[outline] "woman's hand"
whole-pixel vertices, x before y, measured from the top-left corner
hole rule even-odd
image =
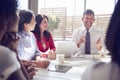
[[[36,61],[31,62],[37,65],[36,66],[36,67],[41,68],[47,68],[49,66],[50,62],[47,60],[41,60],[43,59]]]
[[[35,74],[37,70],[35,69],[36,65],[34,63],[24,60],[22,60],[22,62],[26,69],[28,73],[28,75],[30,76],[31,80]]]
[[[55,60],[56,56],[56,52],[55,54],[54,51],[50,50],[48,54],[48,59],[53,60]]]

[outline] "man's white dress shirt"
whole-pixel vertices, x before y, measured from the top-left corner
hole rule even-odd
[[[103,41],[104,36],[102,30],[100,29],[95,28],[97,27],[91,26],[91,28],[89,29],[90,35],[90,37],[91,41],[90,39],[91,43],[90,41],[91,47],[91,54],[98,54],[99,51],[98,51],[96,47],[96,42],[98,41],[99,37],[102,42],[103,45],[104,43],[104,39]],[[82,37],[86,38],[85,37],[87,31],[85,27],[83,26],[81,26],[81,27],[73,31],[72,39],[75,43],[77,46],[77,43],[80,39]],[[79,48],[79,53],[78,51],[77,55],[82,54],[86,53],[85,52],[85,43],[81,43],[80,47]]]

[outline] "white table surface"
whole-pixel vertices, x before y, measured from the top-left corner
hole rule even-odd
[[[88,66],[92,64],[98,62],[96,61],[100,61],[109,62],[110,60],[110,58],[104,58],[100,60],[96,60],[91,58],[66,58],[64,62],[65,63],[61,65],[70,66],[72,66],[72,68],[65,73],[60,72],[56,72],[50,71],[47,69],[45,69],[39,68],[38,71],[34,77],[33,80],[81,80],[81,76],[82,74]],[[51,63],[49,67],[51,68],[55,68],[53,66],[57,64],[58,63],[54,60],[52,61],[51,62]]]
[[[80,74],[64,73],[58,72],[47,71],[49,70],[43,69],[39,69],[37,73],[35,74],[38,75],[34,77],[34,80],[80,80]]]

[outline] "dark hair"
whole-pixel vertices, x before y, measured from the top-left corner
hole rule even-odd
[[[112,56],[112,61],[114,61],[118,63],[120,66],[120,34],[119,36],[120,32],[120,0],[118,0],[118,2],[116,6],[112,16],[107,30],[105,43],[107,48],[110,52]]]
[[[10,1],[6,0],[0,0],[0,24],[1,30],[0,28],[1,39],[3,37],[4,33],[8,31],[9,29],[15,25],[17,21],[17,17],[16,12],[18,5],[18,1],[16,0],[8,0]],[[8,25],[9,23],[9,27]]]
[[[94,11],[90,9],[86,9],[84,13],[83,12],[83,16],[90,14],[93,14],[94,17]]]
[[[41,37],[40,32],[41,34],[41,32],[40,28],[41,29],[39,26],[44,18],[46,18],[48,21],[48,17],[46,15],[42,15],[38,14],[38,16],[37,14],[35,18],[36,22],[35,28],[33,32],[37,35],[39,41]],[[50,32],[46,30],[45,30],[43,34],[47,39],[47,42],[50,38]]]
[[[21,10],[19,14],[20,20],[19,21],[18,30],[19,32],[23,30],[24,28],[24,24],[26,23],[30,23],[30,21],[31,21],[34,14],[32,11],[25,10]]]
[[[49,20],[47,16],[45,15],[43,15],[47,20],[49,23]]]
[[[5,19],[14,18],[15,13],[16,15],[16,11],[18,6],[17,2],[19,1],[15,0],[8,0],[10,1],[6,0],[0,0],[0,19],[3,19],[1,18],[2,16],[4,20]],[[11,17],[12,15],[13,17]]]
[[[0,44],[2,44],[3,41],[4,43],[5,37],[7,37],[11,40],[15,40],[14,36],[15,37],[16,36],[16,32],[10,32],[10,30],[12,30],[15,26],[17,24],[18,18],[16,12],[18,5],[18,0],[0,0],[0,29],[1,27],[0,32],[0,38],[1,36],[0,40],[1,40]],[[23,75],[21,75],[24,74],[27,80],[30,80],[28,74],[27,76],[27,71],[26,74],[24,69],[23,71],[23,65],[22,65],[20,60],[19,59],[17,55],[16,57],[20,63],[21,66],[22,74],[21,74],[21,71],[17,70],[10,75],[7,80],[11,80],[16,79],[21,80],[19,79],[24,79]],[[11,47],[7,46],[5,46],[9,48]],[[5,45],[7,44],[6,42]]]

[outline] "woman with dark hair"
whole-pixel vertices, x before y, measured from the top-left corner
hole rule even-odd
[[[25,60],[29,60],[30,61],[34,59],[34,57],[39,56],[40,58],[40,51],[38,49],[36,44],[34,35],[30,32],[30,31],[34,29],[35,24],[34,13],[31,11],[29,11],[21,10],[19,14],[20,19],[19,22],[18,29],[18,33],[20,37],[20,41],[19,45],[17,49],[18,49],[18,54],[20,59]]]
[[[35,63],[37,67],[46,68],[48,67],[49,63],[49,61],[44,61],[40,60],[41,56],[40,58],[40,52],[38,48],[36,43],[36,39],[34,35],[31,31],[34,29],[35,25],[35,19],[34,14],[33,12],[29,10],[30,11],[26,10],[21,10],[19,14],[19,19],[20,17],[19,22],[18,29],[18,33],[20,37],[19,43],[17,49],[18,55],[20,59],[24,62],[26,62]],[[35,60],[35,62],[32,61]],[[37,62],[38,61],[40,62]]]
[[[21,68],[22,67],[18,59],[17,60],[17,56],[15,52],[10,48],[8,48],[12,46],[7,47],[9,46],[7,45],[9,42],[10,41],[11,43],[15,43],[13,42],[18,41],[19,38],[16,36],[17,32],[17,27],[18,29],[17,25],[18,17],[17,19],[16,11],[18,6],[17,3],[19,1],[15,0],[0,0],[0,29],[1,27],[0,32],[0,80],[28,80],[26,76],[24,74]]]
[[[82,80],[120,80],[120,35],[119,37],[120,29],[120,0],[118,0],[117,4],[114,11],[109,24],[106,35],[106,39],[105,43],[108,50],[111,54],[111,62],[108,63],[100,62],[94,65],[93,65],[86,70],[82,77]]]
[[[55,50],[56,50],[53,39],[51,33],[47,30],[48,28],[48,17],[46,15],[42,15],[38,14],[35,19],[36,21],[36,23],[35,28],[33,32],[37,40],[37,44],[39,49],[42,53],[41,52],[42,56],[42,57],[47,58],[48,57],[50,59],[55,59]]]

